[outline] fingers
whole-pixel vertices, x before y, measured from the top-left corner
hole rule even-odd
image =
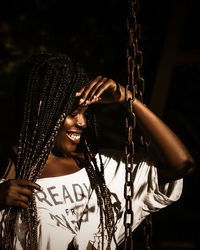
[[[18,180],[18,184],[21,186],[26,186],[30,187],[39,191],[42,191],[42,187],[36,183],[30,181],[24,180]]]
[[[94,79],[94,80],[89,82],[88,84],[83,87],[76,93],[76,97],[79,97],[79,105],[83,106],[87,106],[91,104],[99,102],[102,103],[120,103],[124,101],[125,99],[125,88],[111,79],[106,78],[106,77],[99,76]]]
[[[12,205],[15,207],[20,207],[24,209],[28,209],[28,204],[22,201],[17,200],[13,202],[16,202]]]
[[[7,206],[11,206],[25,208],[25,209],[28,208],[29,203],[31,200],[33,196],[31,191],[29,189],[30,193],[27,193],[26,191],[19,189],[15,187],[11,187],[5,195],[5,199],[2,205],[3,205],[3,207]]]
[[[97,78],[90,82],[85,86],[78,92],[77,91],[76,96],[80,97],[80,99],[79,104],[84,106],[87,105],[101,101],[103,103],[107,102],[111,102],[116,101],[119,95],[116,90],[117,90],[117,83],[115,82],[111,79],[105,78],[107,77],[98,76]]]
[[[24,209],[28,208],[29,202],[32,200],[33,196],[33,189],[40,191],[42,190],[41,186],[33,182],[25,180],[8,180],[3,186],[1,183],[1,194],[0,205],[2,205],[2,207],[11,206],[24,208]]]
[[[27,209],[29,204],[30,200],[27,196],[20,194],[16,194],[15,198],[13,200],[13,206],[25,208],[23,209]]]
[[[87,85],[81,88],[76,94],[76,96],[81,96],[79,97],[83,96],[83,92],[91,87],[96,83],[103,79],[103,77],[101,76],[97,76],[94,80],[90,81]]]
[[[95,94],[98,88],[106,81],[107,81],[107,78],[103,78],[102,76],[98,76],[97,78],[90,82],[79,91],[76,95],[76,96],[80,96],[80,99],[79,104],[83,105],[87,105],[98,101],[97,96]]]
[[[100,93],[100,88],[101,90],[103,86],[105,91],[108,87],[107,82],[108,84],[108,78],[105,77],[103,78],[96,83],[85,98],[91,102],[99,99],[102,93],[102,90]]]

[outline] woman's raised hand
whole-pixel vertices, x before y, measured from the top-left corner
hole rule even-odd
[[[13,206],[15,207],[27,209],[29,203],[33,196],[33,189],[35,189],[41,191],[42,189],[39,185],[33,182],[25,180],[20,180],[12,179],[4,182],[0,184],[0,209],[4,209],[8,206]]]
[[[76,96],[80,98],[79,103],[79,104],[84,106],[99,102],[100,103],[107,103],[120,102],[124,101],[125,91],[124,87],[117,83],[111,79],[105,77],[99,76],[98,76],[83,87],[76,94]]]

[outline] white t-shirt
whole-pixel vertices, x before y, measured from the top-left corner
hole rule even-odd
[[[35,192],[38,214],[38,219],[39,223],[38,230],[39,250],[67,250],[68,246],[71,242],[80,250],[85,250],[89,241],[97,249],[101,249],[102,240],[101,239],[100,215],[95,191],[91,190],[90,183],[85,168],[79,171],[70,175],[48,178],[38,179],[37,183],[42,186],[43,190]],[[134,196],[132,202],[134,217],[133,230],[138,226],[149,213],[154,212],[169,205],[180,197],[182,190],[183,179],[174,181],[159,187],[156,167],[147,165],[144,161],[138,165],[134,166],[133,174],[134,192]],[[111,158],[103,156],[102,157],[105,168],[105,181],[111,193],[111,199],[114,209],[116,228],[115,237],[119,245],[124,239],[124,227],[123,223],[124,219],[125,204],[124,193],[125,171],[125,164],[122,162],[118,162]],[[19,220],[16,232],[18,238],[16,248],[18,250],[23,249],[23,239],[26,228]],[[107,245],[107,234],[105,229],[105,240],[104,238],[105,250]],[[113,239],[111,246],[112,250],[116,249],[116,245]]]

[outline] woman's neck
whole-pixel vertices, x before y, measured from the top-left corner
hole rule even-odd
[[[45,165],[43,170],[40,175],[39,178],[44,178],[61,176],[70,174],[74,173],[78,171],[82,168],[82,166],[81,162],[84,161],[85,158],[83,154],[77,153],[73,153],[72,155],[64,156],[60,156],[56,155],[51,152]]]

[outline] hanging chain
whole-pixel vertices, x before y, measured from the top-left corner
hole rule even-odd
[[[126,201],[125,206],[126,207],[124,217],[125,237],[124,248],[125,250],[129,249],[132,250],[133,246],[132,227],[134,219],[134,215],[132,207],[132,203],[134,192],[134,188],[132,176],[132,171],[134,162],[133,158],[134,154],[133,129],[134,131],[136,124],[136,119],[135,115],[133,111],[133,103],[135,96],[143,103],[144,84],[144,80],[141,76],[140,72],[143,62],[143,54],[139,49],[138,45],[141,35],[141,28],[137,21],[136,15],[137,15],[139,9],[139,5],[138,0],[128,0],[128,14],[127,21],[128,43],[126,52],[127,60],[127,70],[128,75],[127,84],[125,88],[125,96],[127,103],[128,115],[125,120],[127,133],[127,142],[125,146],[125,163],[126,169],[124,191],[124,196]],[[151,221],[148,217],[145,229],[146,235],[146,249],[150,250]],[[132,99],[128,98],[128,90],[132,92]],[[143,136],[141,142],[145,145]]]

